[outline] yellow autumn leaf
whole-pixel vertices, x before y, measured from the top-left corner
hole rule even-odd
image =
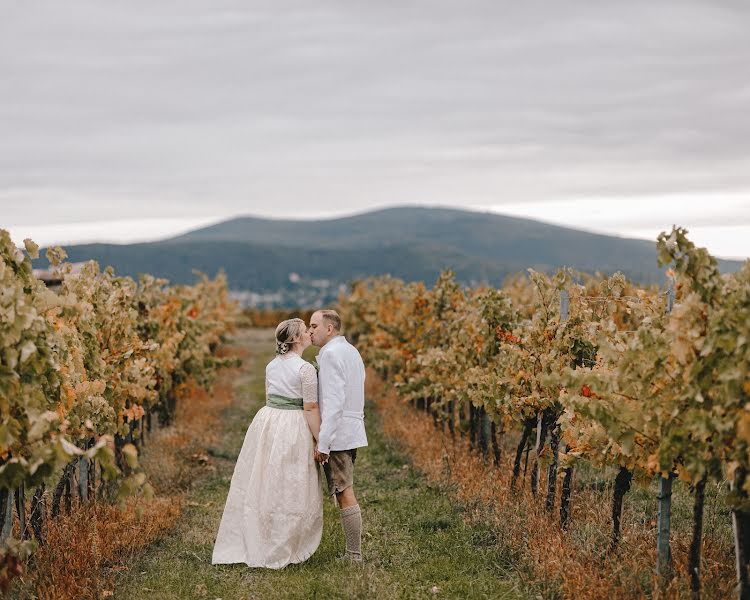
[[[132,444],[129,443],[124,445],[122,449],[122,453],[127,463],[130,468],[136,468],[138,464],[137,454],[138,455],[136,447]]]
[[[692,483],[692,478],[685,467],[683,465],[677,464],[676,469],[678,479],[684,482],[688,483]]]
[[[746,408],[744,412],[742,412],[738,418],[736,428],[737,434],[739,438],[749,443],[750,443],[750,412]]]
[[[688,340],[683,337],[678,337],[674,342],[672,348],[674,354],[680,364],[686,364],[690,355],[692,351],[692,347]]]

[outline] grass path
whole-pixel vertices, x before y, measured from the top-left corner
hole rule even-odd
[[[333,559],[343,552],[343,537],[336,507],[325,501],[323,542],[308,562],[278,571],[251,569],[243,565],[211,566],[211,554],[235,462],[251,418],[264,403],[264,366],[272,355],[272,333],[265,331],[242,331],[236,341],[247,346],[251,354],[234,384],[235,402],[222,415],[223,428],[220,447],[209,449],[218,469],[195,483],[188,495],[186,508],[175,531],[156,543],[119,577],[114,598],[133,600],[201,599],[350,598],[521,598],[502,550],[489,529],[465,524],[461,509],[445,490],[430,485],[410,465],[394,444],[383,438],[378,426],[377,415],[369,410],[366,420],[370,446],[358,453],[355,486],[363,513],[363,566],[342,566]]]

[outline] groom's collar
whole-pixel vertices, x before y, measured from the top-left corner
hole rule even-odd
[[[321,354],[333,345],[337,345],[343,341],[347,341],[343,335],[338,335],[330,340],[320,349],[319,354]]]

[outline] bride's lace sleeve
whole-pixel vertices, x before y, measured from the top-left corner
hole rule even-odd
[[[312,364],[307,363],[301,367],[300,371],[302,387],[303,402],[308,403],[318,403],[318,387],[317,372]]]

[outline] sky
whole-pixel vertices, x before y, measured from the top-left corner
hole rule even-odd
[[[519,215],[593,231],[651,239],[674,223],[687,227],[695,240],[719,256],[748,258],[750,249],[750,4],[739,1],[707,0],[526,2],[457,0],[224,1],[220,0],[36,1],[4,0],[0,28],[0,225],[19,240],[29,235],[42,244],[157,239],[241,214],[304,219],[348,215],[391,205],[438,205]]]

